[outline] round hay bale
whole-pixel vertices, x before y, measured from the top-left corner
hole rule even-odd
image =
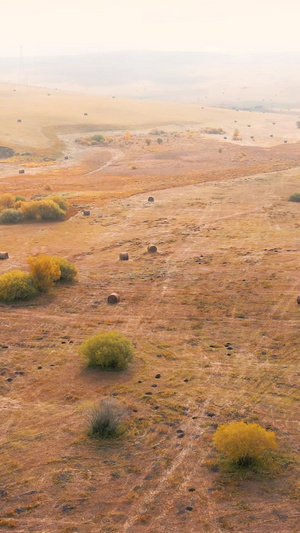
[[[153,253],[157,252],[157,247],[154,245],[148,245],[147,249],[149,253]]]
[[[25,172],[25,170],[24,169],[20,169],[19,172],[19,174],[24,174]]]
[[[300,295],[298,295],[297,298],[297,302],[300,306]]]
[[[9,254],[6,252],[0,252],[0,260],[4,260],[9,258]]]
[[[123,261],[128,261],[129,259],[129,254],[126,252],[121,252],[119,255],[119,259]]]
[[[83,215],[86,216],[90,216],[90,210],[83,210]]]
[[[120,302],[120,297],[118,293],[112,293],[108,296],[107,300],[109,304],[116,304]]]
[[[148,202],[154,202],[154,197],[150,196],[148,198]]]

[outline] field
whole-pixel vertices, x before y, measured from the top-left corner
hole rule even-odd
[[[66,257],[78,268],[78,282],[60,287],[26,304],[1,305],[0,367],[1,383],[1,422],[0,531],[63,533],[168,533],[237,532],[299,532],[299,472],[296,454],[299,443],[299,306],[299,204],[287,201],[292,193],[299,192],[300,130],[296,128],[297,113],[254,113],[179,104],[151,103],[65,93],[25,87],[0,86],[0,145],[14,149],[19,155],[0,161],[1,191],[32,198],[54,193],[65,194],[71,207],[67,222],[0,226],[1,251],[8,251],[10,260],[0,262],[1,272],[26,268],[27,255],[41,253]],[[274,431],[280,446],[280,462],[272,473],[244,476],[221,470],[211,440],[217,425],[240,419],[254,421]],[[86,369],[78,354],[79,345],[89,334],[117,329],[134,342],[136,355],[128,370],[121,372],[102,372]],[[129,429],[122,439],[107,443],[91,439],[87,434],[89,407],[112,395],[127,407]],[[104,146],[87,146],[74,141],[98,131],[110,139]],[[114,291],[120,293],[121,302],[115,306],[107,305],[107,296]],[[206,128],[224,128],[225,135],[207,134]],[[129,252],[129,261],[118,261],[121,251]],[[147,245],[156,244],[158,253],[148,254]],[[234,129],[239,129],[241,141],[232,141]],[[91,210],[90,218],[82,215],[82,208]]]

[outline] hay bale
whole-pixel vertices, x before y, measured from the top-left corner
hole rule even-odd
[[[83,215],[86,216],[90,216],[90,210],[83,210]]]
[[[157,252],[157,247],[154,245],[148,245],[148,247],[147,248],[149,253],[153,253]]]
[[[9,254],[6,252],[0,252],[0,260],[4,260],[9,258]]]
[[[154,197],[150,196],[148,198],[148,202],[154,202]]]
[[[25,172],[25,170],[24,169],[20,169],[19,172],[19,174],[24,174]]]
[[[120,302],[120,297],[118,293],[112,293],[108,296],[107,300],[109,304],[116,304]]]
[[[300,295],[298,295],[297,298],[297,302],[300,306]]]
[[[129,259],[129,254],[126,252],[121,252],[119,255],[119,259],[123,261],[128,261]]]

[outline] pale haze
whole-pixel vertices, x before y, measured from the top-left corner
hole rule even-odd
[[[183,1],[169,0],[109,0],[59,0],[1,0],[1,11],[0,57],[19,56],[21,46],[25,56],[89,53],[111,50],[218,51],[244,52],[251,51],[283,52],[300,51],[299,23],[300,17],[300,3],[296,0],[261,0],[244,1],[232,0],[187,0]]]

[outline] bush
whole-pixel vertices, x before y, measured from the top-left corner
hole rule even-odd
[[[99,438],[115,438],[120,436],[124,430],[122,423],[124,415],[124,411],[120,405],[118,404],[116,400],[108,398],[108,399],[102,401],[99,406],[93,408],[91,412],[89,435]]]
[[[5,193],[0,195],[0,210],[2,210],[4,208],[12,208],[14,204],[15,200],[13,195],[9,193]]]
[[[76,278],[77,272],[77,268],[65,259],[60,257],[54,256],[50,257],[58,266],[60,270],[60,277],[59,279],[63,281],[72,281]]]
[[[26,198],[24,196],[18,195],[16,196],[15,197],[15,202],[22,202],[26,201]]]
[[[300,121],[298,121],[296,122],[297,128],[300,128]]]
[[[38,292],[34,281],[32,277],[28,274],[19,270],[13,270],[5,273],[0,276],[0,297],[1,301],[8,303],[10,302],[28,300],[36,296]]]
[[[295,193],[291,195],[289,199],[289,201],[296,202],[300,202],[300,193]]]
[[[16,224],[22,221],[23,217],[22,213],[16,209],[10,208],[9,209],[5,209],[1,211],[0,218],[0,223],[3,224]]]
[[[277,445],[275,435],[273,431],[268,431],[256,423],[246,423],[243,421],[239,421],[219,426],[216,431],[213,437],[213,443],[217,450],[227,458],[231,462],[242,467],[250,467],[255,465],[266,453],[276,449]]]
[[[68,204],[65,198],[61,196],[53,196],[48,198],[57,204],[63,211],[67,211],[68,207]]]
[[[27,258],[27,263],[29,264],[31,276],[32,276],[38,289],[42,292],[47,292],[51,287],[56,280],[60,279],[61,273],[59,266],[54,259],[44,254],[41,254],[37,256],[31,256]]]
[[[113,332],[99,333],[86,339],[79,348],[79,352],[87,361],[88,366],[96,366],[105,369],[109,368],[114,369],[125,369],[132,358],[134,351],[133,347],[130,341],[120,333],[112,331]]]
[[[96,143],[101,143],[105,141],[105,137],[101,134],[100,133],[98,134],[94,134],[91,138],[92,140],[98,142]]]
[[[36,201],[24,202],[23,203],[20,209],[23,214],[25,219],[32,220],[54,221],[63,220],[66,215],[65,211],[61,209],[57,203],[50,199],[40,200]]]

